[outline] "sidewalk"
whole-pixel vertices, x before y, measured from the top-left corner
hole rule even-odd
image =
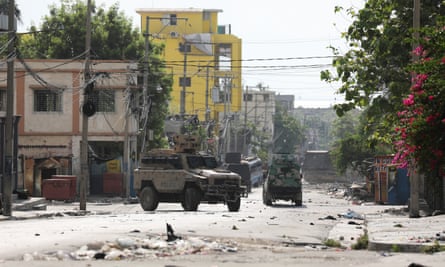
[[[445,215],[432,216],[415,218],[410,218],[407,212],[388,206],[387,212],[378,213],[372,212],[365,214],[361,214],[364,219],[341,219],[333,228],[329,234],[329,239],[337,240],[345,247],[349,248],[353,245],[357,243],[357,240],[367,234],[368,240],[368,250],[386,252],[415,252],[419,253],[438,245],[445,247]]]
[[[369,242],[368,250],[385,251],[412,252],[421,252],[427,247],[437,245],[445,246],[445,215],[441,215],[415,218],[409,218],[408,214],[398,215],[388,213],[376,215],[367,215],[366,220]]]

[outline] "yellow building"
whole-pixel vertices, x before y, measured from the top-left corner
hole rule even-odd
[[[231,34],[230,25],[218,26],[218,14],[223,10],[213,9],[191,9],[139,9],[135,11],[141,15],[141,29],[143,33],[148,33],[151,42],[159,42],[165,45],[164,59],[167,67],[174,75],[174,81],[172,95],[172,100],[169,106],[171,113],[184,115],[191,114],[197,114],[200,120],[217,120],[225,115],[240,111],[242,99],[241,54],[241,39]]]

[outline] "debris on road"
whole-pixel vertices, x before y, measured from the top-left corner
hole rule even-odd
[[[238,252],[238,248],[236,242],[220,242],[206,238],[194,237],[182,238],[178,238],[172,241],[166,241],[164,235],[158,236],[151,236],[147,238],[121,237],[112,242],[107,242],[98,241],[87,244],[74,251],[64,251],[60,250],[56,251],[27,253],[23,255],[22,260],[27,262],[32,261],[51,261],[74,260],[110,260],[114,261],[127,259],[150,258],[161,258],[182,255],[200,254],[221,253],[231,253]]]
[[[364,220],[364,217],[360,214],[350,209],[347,209],[349,210],[345,213],[338,214],[339,217],[341,217],[349,219],[353,219]]]

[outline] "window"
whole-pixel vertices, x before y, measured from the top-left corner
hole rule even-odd
[[[186,87],[190,87],[191,85],[191,79],[190,77],[186,77],[185,80],[185,85]],[[179,84],[180,86],[184,86],[184,77],[180,77],[179,80]]]
[[[219,87],[219,103],[232,103],[232,92],[231,94],[232,88],[232,79],[228,77],[221,77],[218,79]]]
[[[97,112],[115,112],[115,90],[107,89],[96,89],[90,94],[89,98],[95,103]]]
[[[0,111],[6,111],[6,90],[1,88],[0,91]]]
[[[232,52],[232,48],[231,44],[219,44],[218,47],[218,62],[219,70],[224,71],[229,71],[231,70]]]
[[[191,51],[191,45],[186,43],[187,44],[180,43],[179,46],[179,51],[183,53],[190,53]]]
[[[170,25],[177,25],[177,15],[175,14],[170,14]]]
[[[264,94],[263,97],[263,101],[265,102],[269,102],[269,95],[268,94]]]
[[[203,20],[205,21],[209,21],[211,18],[211,13],[208,11],[204,11],[203,14]]]
[[[58,90],[49,90],[46,89],[42,90],[34,90],[34,111],[37,112],[62,112],[62,92]]]
[[[253,99],[253,95],[251,94],[244,94],[244,101],[249,102],[251,102]]]

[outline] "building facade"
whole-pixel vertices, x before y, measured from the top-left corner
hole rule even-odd
[[[18,155],[17,177],[13,187],[27,190],[32,196],[42,196],[42,180],[50,179],[52,175],[80,175],[80,149],[82,130],[82,110],[84,87],[84,61],[48,60],[17,60],[15,64],[14,114],[20,117],[17,127],[18,137]],[[92,75],[94,82],[94,89],[89,97],[95,103],[96,113],[89,118],[88,132],[90,175],[88,183],[89,193],[96,194],[107,193],[104,189],[104,175],[111,173],[116,174],[122,185],[121,192],[115,192],[123,195],[130,190],[129,182],[130,174],[129,169],[134,163],[131,159],[132,151],[136,151],[136,133],[137,125],[134,116],[128,112],[128,99],[133,89],[130,85],[128,67],[130,62],[116,61],[93,61]],[[5,117],[6,95],[6,67],[2,66],[0,70],[0,117]]]
[[[244,121],[247,127],[251,132],[255,126],[255,130],[263,134],[266,139],[266,142],[271,142],[274,134],[274,116],[276,109],[276,105],[275,92],[268,90],[260,90],[256,87],[246,87],[246,90],[244,90],[243,99],[244,99],[243,104],[241,115],[241,124]],[[251,154],[247,151],[243,151],[244,156]],[[254,134],[248,134],[253,138],[259,138]]]
[[[171,70],[174,80],[172,91],[172,100],[169,106],[171,114],[197,114],[200,120],[218,120],[222,114],[226,116],[240,111],[242,100],[241,53],[241,39],[232,34],[229,25],[218,25],[218,14],[223,10],[211,9],[191,9],[139,9],[135,11],[141,16],[141,28],[146,37],[152,42],[163,44],[165,48],[163,55],[167,69]]]

